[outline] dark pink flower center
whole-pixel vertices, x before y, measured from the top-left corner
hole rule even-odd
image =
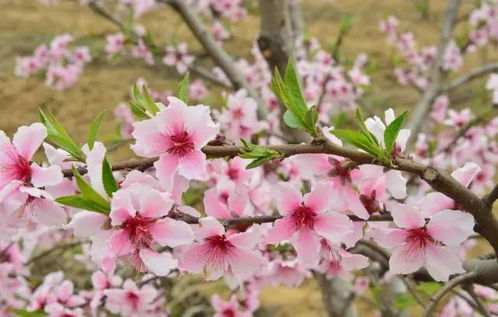
[[[144,218],[138,215],[133,218],[126,220],[123,226],[124,229],[128,234],[133,244],[138,248],[150,248],[152,244],[153,239],[152,235],[149,230],[149,225],[156,221],[156,219],[150,218]]]
[[[228,177],[232,180],[237,180],[239,177],[239,169],[230,167],[227,171],[226,173]]]
[[[223,310],[222,314],[223,316],[224,317],[233,317],[235,316],[235,312],[230,308],[226,308],[228,309]]]
[[[168,153],[175,154],[181,157],[185,155],[194,150],[194,144],[192,140],[192,135],[188,131],[182,130],[170,136],[171,144],[167,150]]]
[[[229,250],[235,246],[228,240],[228,238],[224,235],[218,235],[214,236],[211,236],[206,239],[211,249],[215,252],[220,252],[225,253]]]
[[[243,112],[241,108],[237,108],[233,110],[232,111],[232,115],[234,119],[241,119],[243,116]]]
[[[300,205],[300,206],[296,208],[292,214],[292,218],[294,219],[295,224],[297,228],[307,227],[308,228],[313,228],[315,220],[317,213],[315,212],[310,208],[304,205]]]
[[[140,297],[136,294],[132,292],[127,292],[126,297],[126,298],[130,303],[132,307],[136,310],[138,307],[138,305]]]
[[[408,235],[406,239],[406,242],[410,244],[412,246],[418,248],[424,248],[428,245],[435,242],[434,241],[434,240],[425,227],[420,228],[412,229],[408,230]]]
[[[8,175],[8,177],[14,180],[20,180],[26,183],[30,182],[31,178],[31,171],[30,162],[21,156],[16,153],[9,153],[9,161],[0,163],[0,174]]]

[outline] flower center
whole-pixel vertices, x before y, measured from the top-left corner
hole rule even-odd
[[[228,309],[223,310],[222,314],[223,316],[224,317],[233,317],[235,316],[235,312],[230,308],[226,308]]]
[[[132,292],[128,292],[126,295],[126,299],[130,302],[132,307],[136,310],[138,308],[138,304],[139,300],[140,299],[138,295]]]
[[[241,108],[237,108],[233,110],[232,111],[232,115],[234,119],[241,119],[243,116],[243,112]]]
[[[153,240],[152,235],[149,230],[149,225],[156,220],[152,218],[144,218],[138,215],[133,218],[126,221],[123,226],[125,231],[126,230],[132,242],[136,247],[141,248],[150,248]]]
[[[434,241],[434,240],[425,227],[421,227],[423,228],[419,228],[408,230],[408,235],[406,239],[406,242],[410,244],[414,247],[420,248],[424,248],[428,245],[435,242]]]
[[[293,218],[297,228],[305,227],[309,228],[313,228],[315,220],[315,219],[317,215],[312,209],[306,206],[302,205],[295,209],[292,215],[292,219]]]
[[[170,136],[171,144],[167,151],[169,153],[177,155],[181,157],[194,150],[194,143],[192,142],[191,133],[184,130],[176,133]]]
[[[217,235],[215,236],[211,236],[206,239],[209,244],[209,245],[213,251],[218,252],[225,252],[230,249],[234,247],[233,245],[228,239],[225,235]]]
[[[227,173],[228,177],[232,180],[237,180],[239,176],[239,170],[235,168],[230,167],[227,171]]]

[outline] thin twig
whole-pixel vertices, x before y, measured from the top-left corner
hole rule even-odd
[[[466,292],[470,295],[476,304],[477,308],[477,311],[481,314],[486,317],[490,317],[491,316],[487,309],[481,300],[475,292],[474,290],[474,286],[471,284],[468,285],[464,287],[464,288]]]
[[[41,259],[49,255],[58,250],[64,250],[78,246],[85,243],[87,243],[83,241],[77,241],[79,242],[74,242],[70,243],[62,244],[57,245],[41,253],[27,261],[25,265],[27,266],[32,264]]]
[[[468,73],[458,77],[450,83],[442,88],[443,91],[450,91],[455,89],[473,80],[483,76],[494,72],[498,72],[498,62],[493,63],[489,63],[481,66],[473,70]]]
[[[478,274],[474,272],[469,272],[458,276],[449,281],[446,285],[431,298],[429,304],[425,310],[423,316],[426,317],[430,317],[440,300],[449,292],[454,288],[461,284],[469,282],[473,280]]]

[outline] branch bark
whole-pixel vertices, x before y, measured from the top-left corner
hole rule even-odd
[[[473,70],[468,73],[456,78],[450,83],[442,88],[443,91],[450,91],[460,87],[460,86],[480,77],[494,72],[498,72],[498,62],[493,63],[489,63],[481,66]]]
[[[411,145],[415,141],[427,114],[430,110],[433,102],[442,89],[441,86],[442,68],[444,60],[444,55],[451,39],[451,35],[456,23],[458,12],[461,2],[461,0],[449,0],[449,1],[441,31],[441,35],[437,52],[436,60],[432,67],[430,75],[429,86],[425,91],[421,99],[414,108],[410,116],[407,126],[411,131],[411,135],[408,144]]]
[[[262,99],[255,89],[245,78],[240,70],[238,70],[232,57],[223,49],[206,28],[199,17],[188,5],[185,1],[179,0],[161,0],[161,2],[168,4],[181,16],[193,34],[207,52],[208,52],[215,62],[223,71],[234,87],[236,89],[243,88],[248,92],[249,96],[256,100],[259,106],[258,109],[258,116],[262,119],[266,117],[266,107]]]

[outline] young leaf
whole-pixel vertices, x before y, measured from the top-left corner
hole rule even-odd
[[[117,191],[119,188],[119,186],[114,177],[112,171],[112,169],[107,159],[108,158],[104,158],[102,169],[102,177],[104,188],[109,197],[112,197],[113,193]]]
[[[384,138],[385,148],[389,156],[392,152],[394,150],[395,142],[400,131],[403,123],[407,116],[408,112],[405,111],[404,113],[399,116],[388,125],[384,132]]]
[[[135,116],[137,120],[144,120],[149,119],[152,117],[146,113],[144,109],[143,109],[137,104],[133,101],[129,101],[129,105],[132,112]]]
[[[330,132],[344,142],[355,146],[376,157],[379,158],[382,156],[382,151],[378,145],[374,143],[372,143],[370,139],[362,133],[352,130],[335,129],[330,131]]]
[[[248,141],[243,139],[240,139],[244,147],[243,149],[243,153],[239,155],[241,158],[252,159],[254,160],[249,164],[248,163],[247,169],[251,169],[262,165],[271,161],[276,158],[280,158],[283,156],[280,152],[255,145]]]
[[[177,94],[176,94],[178,98],[187,104],[189,100],[189,72],[187,72],[181,82],[179,83],[177,91]]]
[[[96,139],[98,131],[100,127],[103,120],[103,118],[104,112],[102,112],[92,121],[88,134],[88,140],[87,142],[90,150],[92,149]]]
[[[133,85],[132,91],[134,98],[133,102],[138,108],[142,110],[142,112],[148,113],[150,115],[155,115],[159,110],[159,109],[153,100],[145,86],[144,85],[142,89],[142,93],[136,84]]]
[[[83,178],[77,169],[73,167],[72,170],[78,187],[81,193],[81,197],[94,203],[104,208],[108,211],[110,210],[110,203],[91,187]]]
[[[73,196],[66,196],[60,197],[55,199],[55,201],[62,205],[69,206],[74,208],[87,210],[96,212],[104,214],[108,214],[109,210],[98,204],[89,199],[83,197],[81,196],[75,195]]]
[[[60,123],[49,110],[46,114],[42,109],[39,109],[40,120],[45,126],[47,130],[47,140],[57,146],[61,148],[67,152],[76,160],[83,162],[85,161],[85,155],[81,149],[72,139]]]

